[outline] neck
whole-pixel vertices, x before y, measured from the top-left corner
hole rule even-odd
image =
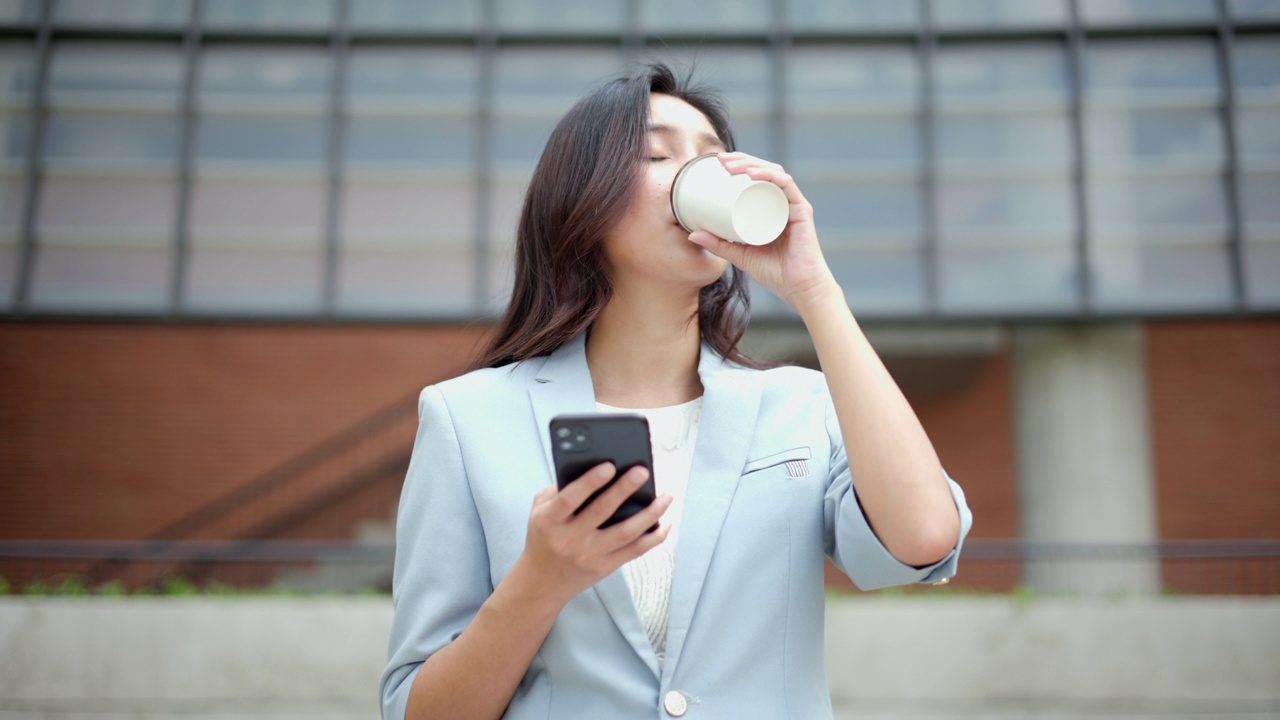
[[[702,385],[697,373],[701,344],[700,326],[697,317],[697,293],[692,298],[674,297],[668,292],[638,293],[616,288],[613,297],[593,323],[586,347],[586,358],[592,377],[596,397],[599,402],[620,407],[643,408],[661,407],[685,403],[702,395]]]

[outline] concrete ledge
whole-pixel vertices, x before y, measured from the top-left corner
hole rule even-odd
[[[1280,701],[1280,598],[1096,598],[1040,599],[1024,602],[1006,598],[929,598],[863,598],[828,601],[827,658],[833,697],[837,700],[896,699],[966,701],[1048,700],[1083,701]]]
[[[836,705],[872,707],[903,702],[976,707],[984,703],[1130,704],[1226,701],[1280,708],[1280,598],[1197,598],[1063,599],[851,597],[828,601],[827,657]],[[176,715],[180,706],[214,715],[209,705],[297,707],[367,708],[376,717],[376,684],[384,662],[392,609],[388,598],[0,598],[0,717],[31,717],[60,708],[142,707],[152,701]]]

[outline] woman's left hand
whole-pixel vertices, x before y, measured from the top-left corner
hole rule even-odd
[[[771,182],[780,187],[789,201],[790,211],[788,222],[781,236],[769,244],[761,246],[740,245],[720,238],[707,231],[698,231],[689,235],[690,241],[727,260],[744,271],[761,285],[794,307],[807,295],[827,289],[835,282],[819,246],[811,204],[804,197],[793,178],[781,166],[741,152],[719,153],[719,160],[731,174],[745,174],[753,179]]]

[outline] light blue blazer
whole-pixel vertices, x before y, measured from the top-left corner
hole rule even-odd
[[[675,561],[665,662],[660,667],[620,570],[567,603],[521,682],[504,716],[516,720],[670,718],[663,706],[687,706],[684,718],[830,718],[832,710],[823,659],[824,553],[863,590],[916,582],[933,582],[954,575],[960,544],[939,564],[919,569],[900,563],[880,544],[859,507],[826,383],[820,372],[790,366],[758,372],[729,363],[704,344],[698,370],[704,389],[704,403]],[[479,370],[423,390],[419,400],[420,425],[398,512],[393,598],[395,607],[387,666],[380,681],[383,718],[403,718],[410,687],[423,660],[459,636],[523,551],[533,495],[554,480],[547,425],[555,414],[595,412],[594,393],[581,334],[551,355],[502,368]],[[961,519],[961,543],[973,520],[960,487],[948,479]]]

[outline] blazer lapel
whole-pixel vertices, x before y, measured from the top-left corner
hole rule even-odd
[[[596,412],[594,388],[585,356],[585,331],[574,338],[550,355],[536,375],[529,394],[547,469],[547,475],[554,483],[555,473],[548,429],[551,418],[561,414],[588,414]],[[658,678],[659,672],[656,655],[641,622],[623,572],[619,569],[597,583],[593,589],[618,629]]]
[[[702,415],[696,443],[681,526],[680,540],[676,550],[666,652],[666,672],[672,672],[678,661],[723,524],[746,462],[760,404],[761,392],[757,373],[735,369],[704,343],[699,364],[699,372],[704,390]]]

